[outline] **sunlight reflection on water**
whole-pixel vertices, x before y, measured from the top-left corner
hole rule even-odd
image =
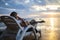
[[[60,24],[59,26],[60,20],[59,22],[60,18],[55,18],[51,17],[53,18],[44,18],[45,22],[46,23],[42,23],[38,24],[37,28],[40,29],[38,28],[42,29],[53,30],[60,30]]]

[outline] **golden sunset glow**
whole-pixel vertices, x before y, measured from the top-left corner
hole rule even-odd
[[[0,0],[0,40],[60,40],[60,0]]]
[[[50,21],[51,29],[54,29],[54,18],[50,18]]]
[[[49,39],[47,40],[57,40],[56,35],[57,34],[53,31],[51,31],[49,35]]]

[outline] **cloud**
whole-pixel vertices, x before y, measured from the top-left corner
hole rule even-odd
[[[15,11],[16,9],[7,8],[1,7],[0,8],[0,9],[4,9],[11,10]]]
[[[39,17],[41,15],[35,14],[31,14],[26,17],[30,18]]]
[[[30,7],[30,10],[33,11],[46,11],[47,10],[46,6],[34,5]]]
[[[60,9],[60,5],[47,5],[43,6],[37,5],[33,5],[30,7],[30,11],[40,12],[39,11],[41,12],[46,11],[58,11]]]
[[[29,14],[29,13],[33,14],[35,11],[36,13],[43,11],[48,11],[54,9],[52,10],[58,9],[57,10],[60,8],[57,9],[56,6],[56,4],[54,7],[50,6],[49,7],[46,3],[53,4],[50,2],[52,2],[52,0],[0,0],[1,1],[0,4],[0,8],[1,6],[0,10],[3,9],[7,10],[14,11],[21,13],[23,13],[22,16],[25,12],[25,14]],[[56,3],[60,0],[57,0],[53,1],[53,2],[54,4],[53,5]],[[54,1],[58,1],[56,2]],[[46,2],[47,1],[49,2]],[[51,7],[51,8],[50,9],[50,7]],[[7,12],[7,11],[6,10],[6,12]],[[41,13],[39,13],[39,14],[40,14]]]
[[[47,15],[45,15],[41,12],[36,13],[38,12],[32,12],[34,13],[30,13],[27,17],[32,18],[43,18],[45,16]]]
[[[31,2],[29,1],[31,0],[15,0],[13,1],[17,4],[21,4],[25,5]]]
[[[26,4],[30,2],[30,0],[25,0],[25,2]]]

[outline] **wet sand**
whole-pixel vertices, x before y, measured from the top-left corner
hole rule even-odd
[[[41,40],[60,40],[60,30],[42,30],[42,37],[38,39]],[[30,35],[30,37],[28,36],[24,38],[27,40],[33,40],[33,36]]]

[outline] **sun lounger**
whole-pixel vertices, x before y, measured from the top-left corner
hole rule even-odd
[[[14,17],[11,17],[11,16],[1,16],[1,20],[7,26],[6,30],[5,29],[1,36],[0,36],[0,40],[23,40],[24,36],[28,35],[33,33],[34,35],[35,40],[38,40],[37,36],[36,36],[36,32],[32,25],[29,25],[28,27],[24,28],[21,26],[20,23],[17,22],[17,20]],[[32,28],[32,31],[28,31],[29,29]],[[27,31],[28,31],[28,32]]]

